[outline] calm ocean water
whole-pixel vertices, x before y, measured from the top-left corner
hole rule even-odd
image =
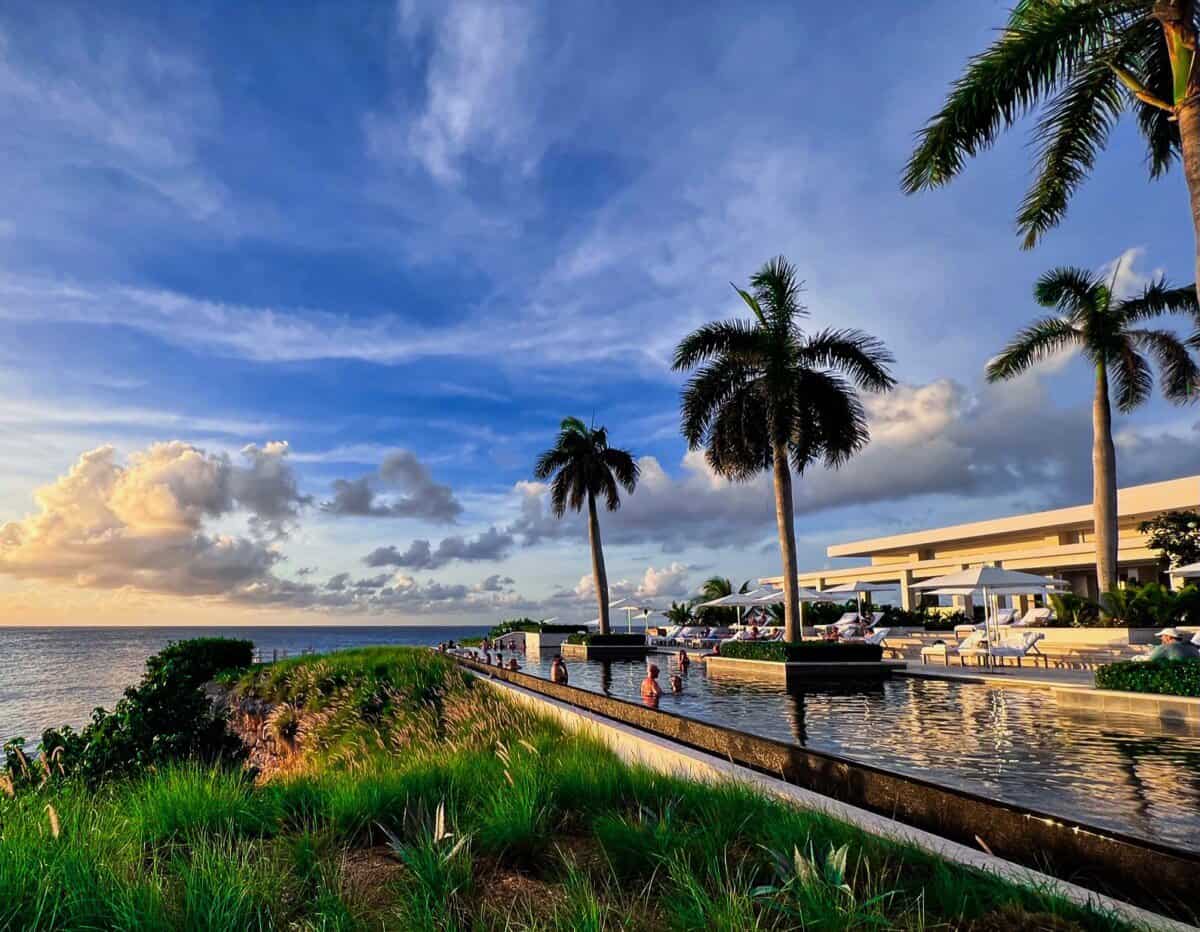
[[[296,654],[310,648],[320,652],[365,645],[432,645],[444,640],[479,635],[489,630],[486,626],[302,627],[0,627],[0,743],[19,735],[36,742],[45,728],[67,724],[77,728],[87,722],[96,706],[112,707],[127,687],[141,677],[146,659],[171,641],[203,636],[221,636],[251,639],[268,660],[274,651]]]

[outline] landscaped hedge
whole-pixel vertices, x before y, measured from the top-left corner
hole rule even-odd
[[[576,644],[585,644],[591,646],[644,646],[646,642],[643,634],[620,633],[598,634],[584,634],[580,633],[572,635],[567,639],[567,643]]]
[[[502,622],[492,627],[488,633],[489,637],[493,639],[512,632],[540,633],[553,634],[578,632],[582,626],[578,624],[550,624],[539,622],[529,619],[510,619]]]
[[[813,641],[795,642],[769,642],[735,641],[721,646],[719,656],[723,658],[758,660],[782,662],[849,662],[880,661],[882,657],[882,646],[869,644]]]
[[[1153,693],[1193,697],[1200,697],[1200,660],[1177,660],[1153,662],[1120,662],[1100,667],[1094,676],[1097,688],[1145,693]]]

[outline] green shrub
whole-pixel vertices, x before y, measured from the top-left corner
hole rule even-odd
[[[569,633],[578,632],[582,626],[578,624],[550,624],[539,622],[529,618],[518,618],[503,621],[491,628],[488,633],[488,637],[493,639],[512,632]]]
[[[882,657],[882,646],[862,643],[824,642],[820,641],[780,642],[735,641],[721,646],[719,653],[722,658],[760,660],[782,662],[851,662],[880,661]]]
[[[128,688],[112,712],[97,708],[90,723],[78,734],[70,726],[45,731],[42,737],[42,765],[53,779],[79,775],[92,786],[111,776],[127,777],[154,765],[187,759],[240,762],[246,754],[241,741],[228,730],[224,713],[214,708],[202,687],[219,673],[249,666],[252,660],[253,642],[221,638],[202,638],[172,643],[146,661],[146,672],[138,685]],[[21,749],[23,738],[6,744],[6,766],[15,784],[27,778],[25,762],[12,751]]]
[[[925,625],[926,631],[952,631],[957,625],[969,624],[973,623],[962,610],[951,610],[945,611],[927,610]]]
[[[1153,662],[1120,662],[1099,667],[1095,675],[1096,688],[1145,693],[1200,697],[1200,660],[1178,660]]]
[[[592,634],[576,633],[567,638],[567,643],[574,644],[585,644],[591,646],[645,646],[645,634],[614,633],[604,634]]]

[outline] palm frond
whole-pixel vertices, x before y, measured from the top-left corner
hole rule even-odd
[[[1200,306],[1197,302],[1196,288],[1194,284],[1176,288],[1170,287],[1162,276],[1148,284],[1140,296],[1124,299],[1114,311],[1126,322],[1131,323],[1138,322],[1173,313],[1186,314],[1194,318],[1200,315]]]
[[[1191,400],[1200,381],[1200,369],[1189,353],[1186,345],[1173,333],[1164,330],[1136,329],[1128,331],[1130,339],[1140,348],[1154,357],[1159,369],[1161,389],[1165,397],[1177,403]]]
[[[1124,413],[1130,412],[1146,401],[1153,389],[1153,375],[1147,360],[1134,348],[1133,339],[1124,340],[1119,350],[1108,360],[1110,374],[1116,389],[1116,403],[1119,410]]]
[[[626,491],[632,494],[635,490],[640,473],[640,466],[629,451],[610,447],[604,450],[602,459],[609,472]]]
[[[1060,309],[1073,317],[1083,315],[1094,308],[1098,299],[1098,289],[1103,283],[1086,270],[1075,267],[1057,267],[1043,274],[1036,283],[1034,291],[1036,301],[1044,307]]]
[[[771,413],[762,393],[746,387],[729,398],[714,418],[702,441],[706,451],[706,459],[717,473],[735,481],[747,481],[765,469],[769,468],[772,461],[771,441],[768,432],[768,422]]]
[[[681,397],[681,431],[691,446],[696,446],[700,443],[712,420],[720,409],[733,394],[742,390],[757,374],[754,369],[734,357],[722,357],[697,371],[686,384]]]
[[[1080,333],[1070,322],[1061,318],[1050,317],[1041,319],[1019,332],[998,356],[989,361],[986,371],[988,381],[993,382],[1010,379],[1027,370],[1036,363],[1080,342]]]
[[[835,373],[810,370],[799,380],[793,399],[793,432],[791,444],[791,465],[796,472],[801,474],[817,460],[834,469],[848,460],[869,441],[869,430],[866,415],[857,394],[847,381]]]
[[[771,326],[786,329],[791,327],[797,317],[807,316],[807,310],[798,299],[804,284],[797,276],[795,267],[782,256],[776,256],[763,265],[751,278],[751,284],[757,304],[762,307]]]
[[[552,513],[558,518],[562,518],[566,512],[571,491],[572,475],[565,469],[555,474],[550,486]]]
[[[569,452],[557,444],[540,455],[534,466],[534,474],[536,478],[543,481],[549,478],[570,461]]]
[[[1151,178],[1160,178],[1181,155],[1181,143],[1178,124],[1171,113],[1143,101],[1136,100],[1132,103],[1140,130],[1147,143],[1147,159]],[[1151,94],[1163,100],[1171,100],[1173,96],[1173,74],[1167,46],[1159,34],[1155,36],[1142,53],[1142,64],[1138,71]],[[1159,33],[1161,27],[1152,20],[1146,24],[1153,33]]]
[[[1026,3],[1013,13],[1008,27],[990,47],[970,61],[962,77],[956,81],[944,106],[918,135],[918,144],[903,174],[902,189],[907,192],[943,185],[960,172],[968,158],[991,146],[1002,131],[1055,91],[1061,82],[1068,81],[1109,43],[1123,17],[1145,5],[1129,0],[1102,0],[1086,3],[1068,3],[1047,0]]]
[[[686,336],[677,347],[672,365],[673,371],[684,371],[715,357],[723,355],[751,359],[761,353],[760,331],[756,325],[744,320],[734,319],[705,324]]]
[[[862,388],[876,392],[889,391],[897,382],[888,369],[896,360],[881,341],[861,331],[852,329],[827,329],[807,337],[801,346],[800,357],[801,364],[809,367],[828,368],[843,372]]]
[[[1033,184],[1025,196],[1017,217],[1018,230],[1023,234],[1023,247],[1032,248],[1043,235],[1058,224],[1065,214],[1070,197],[1091,172],[1096,154],[1106,146],[1110,131],[1127,103],[1127,95],[1115,73],[1104,60],[1092,62],[1080,70],[1042,115],[1036,131],[1040,146]]]

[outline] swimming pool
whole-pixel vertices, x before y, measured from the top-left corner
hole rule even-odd
[[[683,693],[662,695],[658,709],[836,754],[889,770],[1183,848],[1200,851],[1200,733],[1138,716],[1105,714],[1104,718],[1060,711],[1049,690],[1008,688],[943,680],[898,676],[881,682],[806,684],[802,687],[710,677],[694,662],[684,677]],[[569,662],[571,685],[639,702],[639,686],[645,674],[644,661]],[[547,678],[552,654],[517,656],[524,672]],[[662,685],[667,688],[667,657],[652,658],[663,668]]]

